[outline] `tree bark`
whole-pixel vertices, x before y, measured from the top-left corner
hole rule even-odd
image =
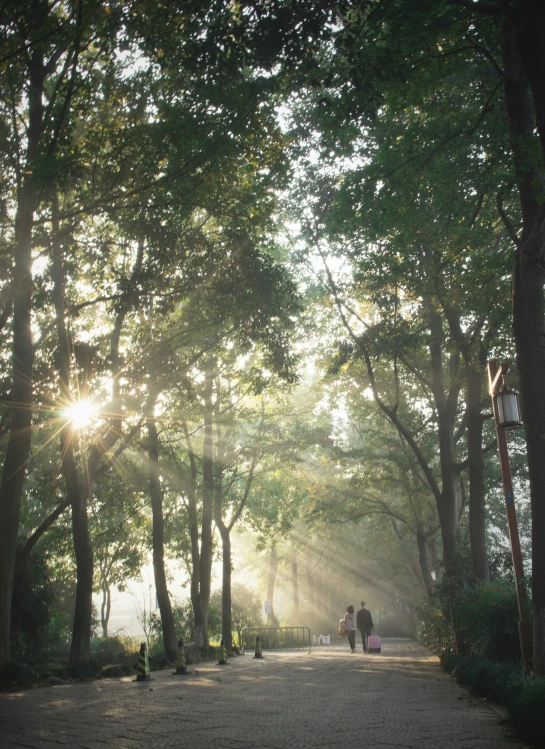
[[[533,0],[518,0],[514,5],[513,25],[516,36],[516,47],[524,66],[525,72],[532,96],[535,113],[536,124],[541,146],[541,151],[545,156],[545,93],[543,83],[545,79],[545,57],[544,53],[545,43],[545,4]]]
[[[152,539],[154,576],[157,600],[159,605],[165,653],[170,662],[175,663],[178,649],[174,620],[171,603],[168,591],[164,558],[164,527],[163,504],[164,495],[160,480],[159,459],[159,439],[154,412],[157,394],[151,393],[147,416],[148,446],[148,474],[152,513]]]
[[[434,595],[435,589],[435,584],[431,573],[431,569],[427,539],[426,535],[418,531],[416,536],[421,576],[427,593],[430,598]]]
[[[23,489],[31,443],[31,420],[33,397],[32,385],[34,354],[31,323],[33,282],[31,250],[34,216],[38,201],[37,188],[34,183],[35,160],[43,128],[43,97],[46,74],[41,43],[32,47],[29,62],[27,153],[25,172],[17,191],[17,206],[15,218],[15,240],[13,281],[16,292],[13,304],[11,373],[11,412],[10,428],[0,488],[0,666],[9,660],[11,606],[18,530]],[[47,3],[35,3],[35,32],[39,37],[47,20],[48,11]]]
[[[198,647],[203,647],[203,621],[200,590],[200,556],[199,533],[199,523],[197,503],[197,468],[195,454],[193,449],[192,442],[186,422],[184,420],[182,427],[187,446],[190,465],[190,481],[187,489],[188,501],[188,517],[190,538],[191,560],[190,596],[193,610],[195,631],[195,641]]]
[[[536,187],[541,177],[533,160],[528,159],[528,145],[532,140],[536,114],[542,154],[545,159],[545,97],[542,75],[545,40],[545,9],[542,4],[520,0],[515,4],[513,17],[508,17],[504,25],[503,45],[504,61],[504,87],[509,129],[523,219],[522,237],[515,258],[512,283],[513,303],[513,323],[527,448],[532,518],[532,585],[534,673],[545,674],[545,545],[543,541],[545,534],[545,390],[542,385],[545,380],[545,312],[543,299],[545,244],[545,225],[544,206],[537,201]]]
[[[76,464],[73,451],[73,436],[69,425],[66,426],[61,436],[61,450],[63,450],[62,466],[67,490],[67,496],[71,498],[72,516],[72,529],[77,571],[76,588],[76,596],[69,664],[74,665],[79,662],[88,663],[89,659],[92,613],[93,569],[93,552],[89,535],[87,509],[87,495],[83,490],[77,474]]]
[[[208,647],[209,643],[208,626],[208,611],[210,598],[213,542],[212,527],[214,507],[213,443],[213,389],[214,375],[212,362],[205,373],[203,461],[203,490],[200,563],[200,595],[202,619],[202,641],[203,647]]]
[[[222,634],[224,645],[228,652],[232,651],[232,577],[231,550],[230,529],[223,524],[219,529],[222,541]]]
[[[469,481],[469,535],[471,555],[472,571],[476,579],[482,582],[489,582],[489,569],[486,542],[485,489],[483,448],[482,442],[483,434],[483,422],[481,401],[484,370],[477,365],[469,364],[467,370],[467,407],[468,411],[467,434],[468,467]]]
[[[87,497],[78,473],[74,447],[77,443],[77,435],[68,421],[61,430],[60,443],[62,472],[65,482],[67,498],[72,509],[72,530],[77,572],[76,589],[76,597],[70,655],[70,663],[88,662],[92,613],[93,566],[93,552],[89,536],[87,512]],[[54,192],[52,204],[52,271],[58,343],[58,355],[61,396],[65,403],[71,402],[70,383],[70,344],[65,322],[65,276],[60,237],[58,195]]]
[[[220,534],[222,542],[222,634],[224,645],[229,653],[232,648],[232,573],[231,532],[244,509],[251,489],[257,459],[255,453],[252,458],[245,485],[244,492],[238,503],[234,500],[229,501],[228,496],[231,486],[225,489],[223,479],[227,445],[229,441],[230,430],[221,427],[221,403],[219,378],[216,378],[216,403],[218,411],[216,430],[216,466],[214,472],[214,490],[215,494],[214,509],[214,517],[216,526]],[[224,519],[224,511],[227,515],[225,503],[231,511],[231,515],[228,521]]]
[[[432,386],[434,399],[437,410],[439,454],[441,475],[441,492],[437,502],[437,508],[440,524],[443,547],[443,558],[448,561],[455,555],[457,548],[457,537],[459,500],[458,477],[454,431],[455,420],[461,383],[456,376],[457,366],[456,354],[450,364],[452,382],[448,390],[445,389],[443,369],[442,332],[440,320],[428,301],[427,306],[430,319],[430,328],[431,338],[429,347],[432,375]]]
[[[112,397],[107,409],[112,415],[106,435],[95,443],[87,455],[81,457],[85,464],[79,474],[74,449],[76,438],[70,424],[66,424],[61,433],[62,468],[69,500],[72,508],[72,527],[77,570],[76,599],[70,655],[70,663],[88,662],[91,631],[94,560],[88,527],[87,506],[102,457],[110,451],[122,436],[122,402],[120,378],[122,359],[119,352],[121,333],[125,319],[133,303],[134,288],[142,266],[144,246],[141,241],[129,285],[115,319],[110,342],[110,354],[112,381]],[[64,273],[58,214],[58,199],[55,192],[53,200],[53,230],[52,234],[54,287],[55,291],[56,321],[59,343],[59,369],[62,395],[67,403],[72,400],[70,389],[70,367],[71,355],[69,338],[65,322]]]

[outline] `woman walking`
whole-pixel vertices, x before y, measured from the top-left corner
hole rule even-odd
[[[351,653],[355,652],[355,645],[356,623],[355,611],[353,606],[349,605],[347,608],[347,612],[344,617],[345,623],[345,630],[347,634],[349,644],[351,648]]]

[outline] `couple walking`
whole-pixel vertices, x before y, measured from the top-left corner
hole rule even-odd
[[[351,648],[351,652],[355,652],[355,639],[356,629],[359,629],[362,639],[364,653],[368,651],[368,639],[371,634],[373,623],[370,611],[366,609],[364,600],[362,601],[360,610],[356,614],[353,605],[347,606],[347,612],[344,617],[345,625],[345,630],[347,634],[349,644]]]

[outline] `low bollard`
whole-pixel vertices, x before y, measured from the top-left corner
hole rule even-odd
[[[254,658],[258,658],[262,659],[263,655],[262,650],[260,644],[260,639],[257,635],[256,640]]]
[[[145,642],[142,642],[140,647],[139,658],[137,669],[136,681],[141,682],[148,681],[151,679],[149,663],[147,650]]]
[[[183,639],[178,640],[178,650],[176,662],[176,671],[171,673],[173,675],[186,675],[190,673],[187,669],[186,662]]]

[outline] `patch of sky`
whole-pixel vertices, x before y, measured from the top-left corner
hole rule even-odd
[[[44,275],[46,269],[49,262],[49,258],[45,255],[39,255],[33,260],[32,267],[32,274],[33,278],[39,277]]]
[[[122,68],[120,74],[121,80],[127,80],[132,77],[141,72],[152,69],[157,73],[161,72],[159,66],[147,57],[135,46],[131,46],[124,49],[117,48],[115,55],[116,62],[120,64]]]

